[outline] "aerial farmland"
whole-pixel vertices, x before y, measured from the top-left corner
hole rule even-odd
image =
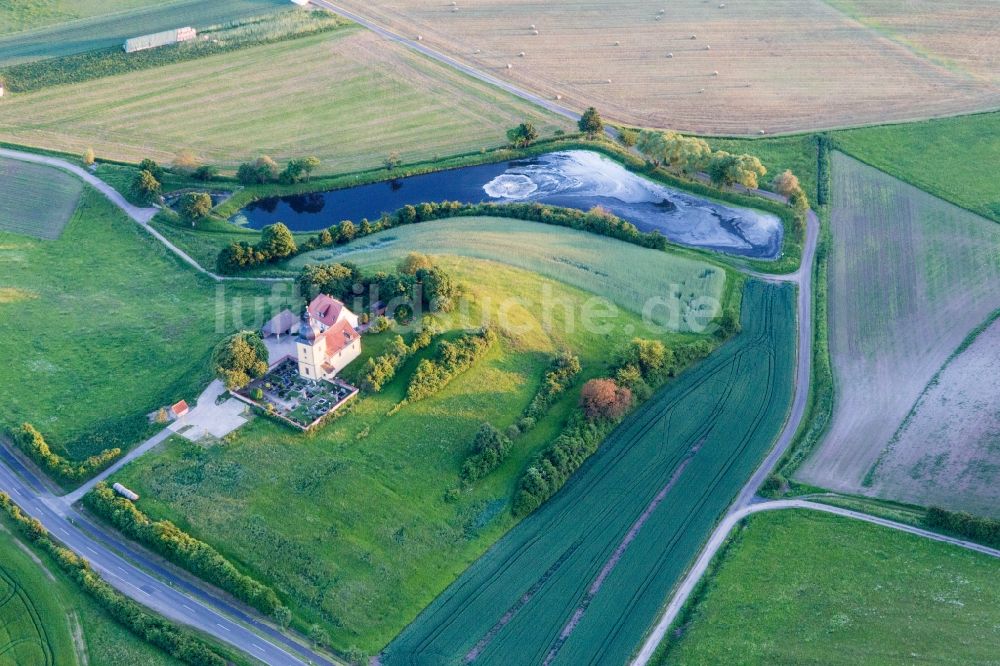
[[[0,3],[0,527],[0,666],[305,666],[571,665],[991,663],[998,656],[996,586],[1000,571],[1000,199],[1000,8],[991,0],[622,0],[213,0],[30,0]]]
[[[938,3],[924,2],[916,13],[910,3],[861,3],[785,0],[776,3],[628,0],[607,11],[600,0],[521,1],[469,0],[457,3],[398,0],[376,3],[342,0],[336,4],[410,39],[417,39],[468,64],[579,111],[594,103],[619,122],[637,126],[665,126],[688,132],[729,135],[788,132],[916,119],[999,107],[1000,97],[995,78],[998,43],[994,6],[987,0],[963,5],[960,23]]]

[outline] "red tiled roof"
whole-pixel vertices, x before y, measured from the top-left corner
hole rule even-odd
[[[332,326],[337,320],[345,306],[342,302],[326,294],[319,294],[310,303],[308,307],[308,311],[311,316],[321,322],[326,326]]]
[[[332,326],[323,335],[326,339],[326,353],[327,357],[331,356],[345,348],[360,337],[359,335],[347,321],[343,320]]]
[[[170,410],[175,416],[179,417],[184,415],[188,413],[189,407],[186,401],[182,400],[171,406]]]

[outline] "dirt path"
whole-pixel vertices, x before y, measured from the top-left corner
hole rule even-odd
[[[63,159],[26,152],[0,148],[0,156],[21,161],[46,165],[66,171],[80,178],[96,189],[147,232],[183,261],[202,273],[217,281],[239,281],[284,282],[289,281],[293,278],[239,277],[221,276],[202,267],[198,262],[155,229],[150,226],[149,222],[161,210],[155,207],[149,208],[137,207],[130,203],[115,189],[85,169]]]

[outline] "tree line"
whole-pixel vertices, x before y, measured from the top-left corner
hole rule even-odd
[[[385,214],[374,223],[365,219],[358,225],[348,219],[323,230],[298,246],[288,228],[280,222],[264,228],[261,239],[256,245],[243,241],[233,243],[221,250],[216,261],[217,272],[229,275],[266,264],[283,261],[294,255],[326,247],[345,244],[355,239],[398,226],[449,218],[486,216],[517,219],[571,228],[610,237],[644,247],[663,250],[669,245],[667,239],[659,231],[641,232],[632,224],[599,207],[586,211],[535,203],[486,203],[470,204],[444,201],[405,206],[390,214]],[[281,240],[276,247],[275,239]]]
[[[191,536],[167,520],[153,521],[135,506],[132,501],[118,496],[106,483],[102,482],[83,498],[87,508],[106,520],[128,537],[151,548],[172,562],[210,583],[228,592],[266,615],[277,617],[283,615],[281,602],[273,590],[239,571],[234,565],[211,546]]]

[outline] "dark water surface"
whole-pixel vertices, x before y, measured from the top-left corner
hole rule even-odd
[[[233,220],[256,229],[281,221],[294,231],[317,231],[347,219],[357,222],[364,218],[371,220],[409,204],[447,200],[467,203],[528,201],[586,210],[599,205],[644,231],[658,230],[673,242],[755,258],[775,258],[780,253],[783,228],[778,217],[755,210],[719,204],[649,180],[632,173],[611,159],[592,151],[575,150],[550,153],[526,160],[467,167],[325,192],[263,199],[246,206]]]

